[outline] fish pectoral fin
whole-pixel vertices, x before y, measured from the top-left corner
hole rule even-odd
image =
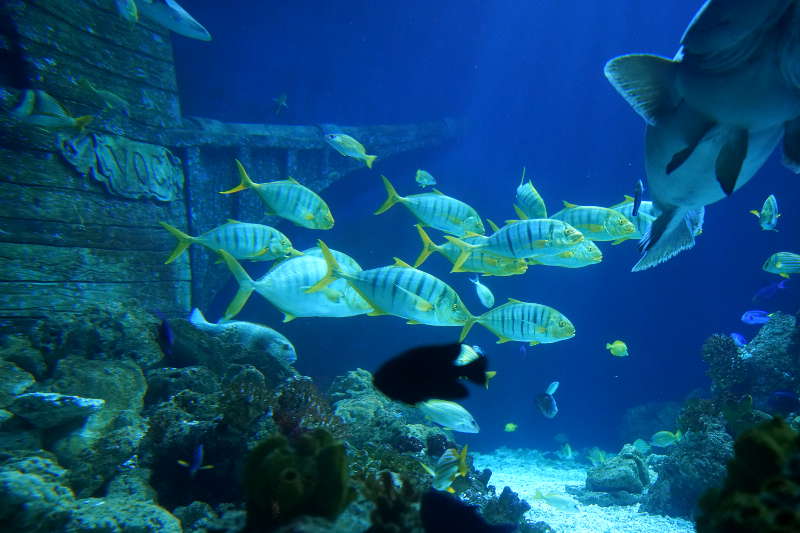
[[[760,218],[760,214],[758,210],[752,210],[748,212]]]
[[[715,162],[715,166],[716,178],[726,195],[731,195],[735,188],[736,183],[741,171],[743,163],[747,154],[749,141],[749,135],[747,130],[739,128],[734,131],[721,149]]]
[[[666,58],[649,54],[630,54],[617,57],[609,61],[604,68],[604,73],[611,84],[641,117],[650,125],[655,125],[660,116],[672,109],[679,103],[680,99],[675,89],[676,62]]]
[[[290,322],[296,318],[295,316],[289,313],[285,312],[284,313],[284,319],[281,321],[284,323]]]
[[[794,120],[786,122],[784,128],[783,149],[782,164],[796,174],[800,173],[800,118],[795,118]]]
[[[425,312],[429,311],[435,307],[432,303],[418,295],[396,284],[395,285],[398,289],[406,294],[414,301],[416,310],[421,312]]]
[[[304,219],[309,221],[314,219],[314,217],[313,213],[309,212],[306,212],[303,216]]]
[[[625,241],[629,239],[626,238],[615,239],[611,244],[613,245],[617,245],[620,244]]]
[[[497,341],[495,342],[498,344],[509,342],[512,339],[506,338],[508,337],[499,336]]]

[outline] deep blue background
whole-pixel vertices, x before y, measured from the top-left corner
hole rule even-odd
[[[512,201],[523,164],[553,213],[562,201],[605,206],[621,200],[643,174],[643,122],[612,89],[601,72],[605,61],[624,52],[651,52],[671,56],[700,1],[649,2],[419,1],[284,2],[240,1],[226,8],[216,0],[184,0],[183,5],[215,36],[211,44],[175,37],[175,52],[184,113],[240,122],[274,122],[272,97],[287,92],[290,110],[279,122],[297,124],[328,122],[347,124],[407,123],[451,116],[468,118],[471,128],[462,140],[441,148],[378,161],[374,170],[361,170],[323,192],[336,217],[336,228],[323,233],[283,225],[298,249],[312,245],[317,237],[354,256],[366,269],[386,265],[396,255],[411,263],[420,249],[411,215],[401,205],[376,218],[371,213],[385,198],[378,174],[387,174],[402,195],[417,192],[413,171],[423,167],[436,176],[443,191],[470,203],[483,215],[499,222],[513,216]],[[800,180],[780,165],[776,155],[744,190],[708,209],[705,228],[696,248],[651,271],[629,273],[638,256],[634,241],[613,247],[601,242],[605,257],[601,265],[578,270],[532,267],[524,277],[484,278],[500,303],[508,297],[552,305],[568,316],[579,330],[573,340],[519,351],[520,343],[495,345],[492,335],[477,325],[467,340],[487,348],[498,374],[489,391],[476,390],[466,404],[483,428],[480,435],[460,438],[485,451],[501,444],[555,449],[554,434],[566,432],[575,446],[620,446],[618,430],[625,409],[642,403],[683,399],[691,390],[709,385],[700,356],[703,339],[715,332],[740,331],[750,338],[757,330],[738,321],[756,289],[778,278],[761,271],[761,264],[772,251],[796,250],[800,220],[794,205]],[[324,383],[355,366],[374,370],[381,361],[412,345],[453,340],[457,329],[409,326],[397,318],[302,319],[283,325],[278,312],[256,296],[239,317],[272,325],[292,339],[299,353],[298,369]],[[476,315],[482,311],[467,274],[449,275],[446,260],[434,255],[423,268],[449,282]],[[783,210],[779,232],[762,232],[748,209],[758,208],[768,194],[775,193]],[[534,408],[533,396],[558,379],[560,415],[546,421]],[[766,308],[797,311],[797,285]],[[630,358],[612,358],[603,346],[617,338],[628,342]],[[508,420],[520,425],[516,434],[501,431]],[[220,310],[231,294],[220,295]]]

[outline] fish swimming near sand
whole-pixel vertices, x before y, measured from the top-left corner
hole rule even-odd
[[[464,346],[458,343],[454,344],[422,346],[410,349],[384,362],[373,375],[374,387],[391,399],[409,404],[415,404],[430,399],[459,399],[468,397],[469,391],[463,383],[463,379],[485,386],[488,381],[487,373],[488,361],[485,356],[479,355],[465,364],[458,364]]]
[[[694,18],[681,39],[682,46],[673,59],[646,54],[626,55],[610,60],[604,68],[609,81],[647,123],[645,149],[648,189],[659,215],[639,244],[643,255],[632,269],[638,271],[653,267],[694,246],[694,236],[687,217],[691,212],[723,199],[746,184],[761,167],[783,136],[783,163],[794,172],[800,171],[800,10],[798,0],[755,2],[748,0],[707,0]]]
[[[190,38],[209,42],[212,38],[209,32],[184,9],[174,0],[138,0],[137,3],[139,13],[146,18],[180,35]]]
[[[255,351],[261,351],[272,356],[287,365],[294,363],[297,358],[295,348],[289,339],[275,330],[264,325],[242,321],[226,321],[218,323],[209,323],[199,309],[195,308],[190,315],[189,321],[197,328],[215,335],[229,335],[233,341]]]

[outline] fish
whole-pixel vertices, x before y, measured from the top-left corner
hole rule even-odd
[[[747,341],[745,337],[741,334],[739,333],[733,332],[729,334],[730,338],[733,340],[737,347],[744,347],[747,345]]]
[[[770,299],[774,297],[779,290],[786,289],[789,281],[788,279],[782,279],[782,280],[772,283],[757,290],[752,299],[753,302]]]
[[[644,185],[641,179],[638,179],[634,187],[634,199],[631,214],[634,217],[638,216],[640,207],[642,202],[642,197],[644,189]]]
[[[313,191],[291,178],[264,183],[254,183],[249,176],[238,158],[235,162],[241,179],[239,186],[219,193],[224,194],[232,194],[247,189],[254,189],[267,207],[267,214],[273,214],[291,221],[296,225],[312,229],[328,230],[334,226],[334,219],[328,206],[322,198]]]
[[[556,453],[559,458],[563,460],[573,460],[575,456],[574,452],[569,443],[565,441]]]
[[[154,314],[159,318],[160,322],[158,328],[158,341],[165,355],[172,355],[172,351],[175,343],[175,333],[169,322],[168,318],[161,311],[155,311]]]
[[[481,302],[485,307],[490,308],[494,305],[494,296],[490,289],[479,280],[477,276],[469,279],[475,286],[476,292],[478,297]]]
[[[611,245],[616,245],[627,240],[635,239],[639,240],[649,231],[653,221],[657,218],[657,213],[651,201],[641,201],[639,208],[639,213],[635,216],[632,215],[635,200],[632,196],[625,195],[623,202],[611,206],[610,208],[620,212],[624,216],[633,224],[635,229],[633,233],[622,238],[613,241]]]
[[[517,430],[518,429],[518,425],[510,422],[505,424],[504,429],[505,432],[513,432]]]
[[[177,246],[166,260],[165,264],[173,263],[191,244],[199,244],[213,251],[224,249],[233,257],[239,260],[266,261],[287,257],[301,255],[301,253],[293,248],[290,239],[277,229],[265,225],[239,222],[231,219],[226,223],[195,237],[191,236],[163,221],[158,223],[178,240]]]
[[[387,198],[384,202],[373,214],[378,215],[383,213],[397,203],[404,205],[418,220],[421,225],[432,227],[457,236],[464,236],[471,233],[478,234],[483,234],[485,230],[482,220],[476,210],[464,202],[448,196],[435,189],[431,192],[414,194],[403,197],[399,196],[391,183],[385,176],[380,176],[387,193]]]
[[[351,136],[341,133],[329,133],[324,136],[326,142],[338,152],[342,155],[363,161],[368,168],[372,168],[373,163],[378,157],[374,155],[368,155],[364,146]]]
[[[50,131],[71,130],[82,132],[93,119],[93,115],[86,115],[73,118],[62,105],[52,96],[42,90],[25,90],[17,107],[10,111],[9,115],[24,124]]]
[[[432,186],[437,184],[436,179],[428,172],[421,169],[417,169],[415,176],[415,181],[423,188],[428,186]]]
[[[775,391],[770,394],[767,400],[767,405],[771,413],[775,413],[783,416],[787,416],[793,413],[800,411],[800,400],[795,392],[791,391]]]
[[[628,348],[625,342],[620,340],[616,340],[611,343],[606,343],[606,348],[613,356],[620,357],[625,357],[629,356]]]
[[[306,291],[312,293],[321,290],[336,279],[345,279],[374,310],[369,314],[373,316],[388,314],[407,319],[411,324],[425,324],[435,326],[463,326],[462,340],[474,320],[473,316],[466,307],[456,291],[442,280],[425,272],[414,268],[396,257],[393,265],[357,272],[348,272],[342,269],[336,260],[328,251],[327,245],[319,239],[318,243],[324,255],[327,269],[324,277]]]
[[[528,220],[516,221],[501,228],[488,237],[472,244],[451,236],[444,237],[462,251],[453,266],[452,271],[456,271],[464,264],[471,254],[477,251],[486,251],[506,257],[519,258],[523,259],[540,255],[555,254],[570,248],[584,240],[583,234],[572,226],[562,221],[550,219],[532,219]]]
[[[198,472],[204,470],[213,469],[215,466],[208,464],[203,464],[204,458],[204,449],[203,444],[199,444],[194,450],[191,461],[179,460],[176,462],[180,465],[187,468],[191,479],[193,479]]]
[[[455,365],[460,366],[466,365],[484,355],[483,350],[479,346],[475,345],[471,346],[466,344],[461,344],[461,350],[455,362]]]
[[[456,272],[476,272],[484,275],[507,276],[522,274],[527,271],[528,265],[524,259],[506,257],[483,250],[475,250],[469,256],[457,269],[451,271]],[[419,267],[434,252],[438,252],[454,265],[461,255],[461,250],[455,245],[448,241],[441,245],[435,245],[420,223],[415,225],[422,241],[423,248],[414,264],[415,268]],[[469,244],[482,242],[486,237],[477,235],[472,237],[466,237],[462,240]]]
[[[557,415],[558,411],[557,403],[554,397],[554,395],[559,386],[559,381],[553,381],[544,392],[537,395],[535,399],[536,404],[542,414],[547,418],[553,419]]]
[[[656,447],[667,447],[672,445],[678,442],[682,439],[682,434],[680,430],[675,431],[677,432],[663,431],[658,431],[651,437],[650,444]]]
[[[762,269],[768,272],[777,274],[784,278],[789,278],[789,274],[796,274],[800,273],[800,254],[788,252],[778,252],[771,255],[763,264]]]
[[[558,493],[551,493],[543,494],[540,490],[536,489],[534,496],[534,499],[541,500],[545,502],[549,505],[563,511],[576,511],[580,509],[576,500],[567,495]]]
[[[618,211],[609,208],[594,206],[580,206],[564,201],[564,209],[550,216],[555,220],[560,220],[569,224],[582,233],[585,239],[596,241],[614,241],[626,238],[635,232],[635,227],[629,220]]]
[[[433,477],[432,487],[436,490],[455,493],[455,491],[451,486],[456,477],[460,476],[464,477],[467,475],[469,468],[466,462],[467,454],[467,445],[465,445],[460,452],[457,448],[452,448],[445,450],[433,468],[428,467],[425,463],[420,463],[424,470]]]
[[[707,0],[694,17],[681,40],[681,47],[672,59],[646,54],[631,54],[614,58],[605,65],[604,73],[611,84],[646,122],[645,157],[648,190],[660,214],[640,243],[641,257],[631,270],[638,271],[653,267],[694,246],[695,240],[686,217],[690,212],[719,201],[744,186],[757,172],[783,137],[783,164],[796,173],[800,170],[800,79],[797,74],[800,63],[800,41],[797,37],[797,8],[793,1],[755,3],[745,0]]]
[[[78,81],[78,85],[81,89],[90,94],[94,97],[100,100],[103,106],[110,109],[119,109],[125,113],[126,115],[129,114],[129,104],[125,99],[110,91],[102,89],[97,89],[90,81],[85,78],[80,78]]]
[[[115,0],[115,6],[119,15],[129,22],[138,22],[139,18],[138,9],[135,0]]]
[[[606,452],[596,447],[591,447],[587,454],[587,457],[593,466],[598,466],[605,463],[607,460],[607,456]]]
[[[777,231],[776,227],[777,225],[778,219],[781,215],[778,209],[777,201],[774,195],[770,194],[766,199],[763,204],[761,211],[755,210],[751,210],[750,213],[758,217],[761,228],[766,231],[766,230]]]
[[[180,35],[190,38],[203,41],[209,41],[212,39],[211,34],[184,9],[174,0],[138,0],[138,7],[141,15],[153,22]]]
[[[462,340],[474,322],[480,324],[498,337],[497,344],[511,341],[529,342],[531,346],[541,343],[552,343],[561,341],[571,338],[575,335],[575,327],[564,315],[555,309],[541,304],[523,302],[510,298],[507,303],[492,309],[478,317],[474,317],[467,323],[462,331]]]
[[[372,310],[371,306],[350,286],[343,280],[338,280],[330,284],[316,294],[308,294],[307,290],[325,276],[328,269],[324,260],[311,254],[306,253],[302,256],[292,258],[275,265],[264,276],[257,280],[253,280],[237,261],[227,251],[219,250],[220,255],[238,283],[238,291],[224,312],[224,319],[229,320],[238,315],[254,290],[285,314],[283,321],[287,322],[299,317],[346,317],[366,314]]]
[[[537,265],[554,266],[566,268],[581,268],[602,262],[603,256],[602,252],[596,244],[592,240],[585,239],[573,247],[559,253],[547,255],[535,255],[524,260],[529,266]]]
[[[458,403],[452,401],[440,399],[431,399],[415,404],[420,412],[431,420],[447,429],[458,432],[469,433],[478,433],[480,428],[470,413]]]
[[[286,93],[281,93],[280,95],[272,99],[275,105],[274,110],[274,115],[279,116],[283,110],[288,110],[288,97]]]
[[[486,522],[479,512],[479,507],[475,505],[469,505],[459,499],[444,492],[434,490],[430,490],[423,495],[420,506],[420,517],[425,533],[511,533],[517,529],[517,524],[505,524],[493,525]]]
[[[514,209],[520,220],[535,219],[544,219],[548,218],[545,204],[541,196],[535,188],[530,180],[525,183],[525,176],[526,170],[523,166],[522,176],[519,184],[516,190]]]
[[[649,453],[651,446],[644,440],[640,438],[636,438],[632,444],[633,447],[640,453],[645,455]]]
[[[240,321],[224,321],[216,324],[208,322],[203,314],[199,309],[195,308],[190,315],[189,322],[198,329],[216,336],[224,335],[236,343],[242,345],[251,350],[265,353],[287,365],[293,364],[297,359],[296,351],[291,341],[283,335],[270,327],[250,322]]]
[[[768,322],[772,314],[762,310],[749,310],[744,312],[741,318],[741,321],[747,324],[753,325],[764,324]]]
[[[464,346],[458,343],[420,346],[408,350],[384,362],[373,374],[373,384],[375,388],[391,399],[413,405],[431,399],[461,399],[469,396],[469,392],[461,380],[465,379],[475,384],[485,386],[487,382],[488,359],[481,355],[466,364],[456,364]]]

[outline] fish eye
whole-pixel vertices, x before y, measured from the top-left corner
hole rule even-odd
[[[454,304],[451,305],[451,310],[455,312],[456,311],[458,311],[458,305],[454,303]]]
[[[561,327],[563,328],[567,326],[566,322],[562,320],[563,321],[559,321],[559,327]]]
[[[326,137],[330,140],[332,140],[336,138],[336,135],[334,134],[327,134]]]

